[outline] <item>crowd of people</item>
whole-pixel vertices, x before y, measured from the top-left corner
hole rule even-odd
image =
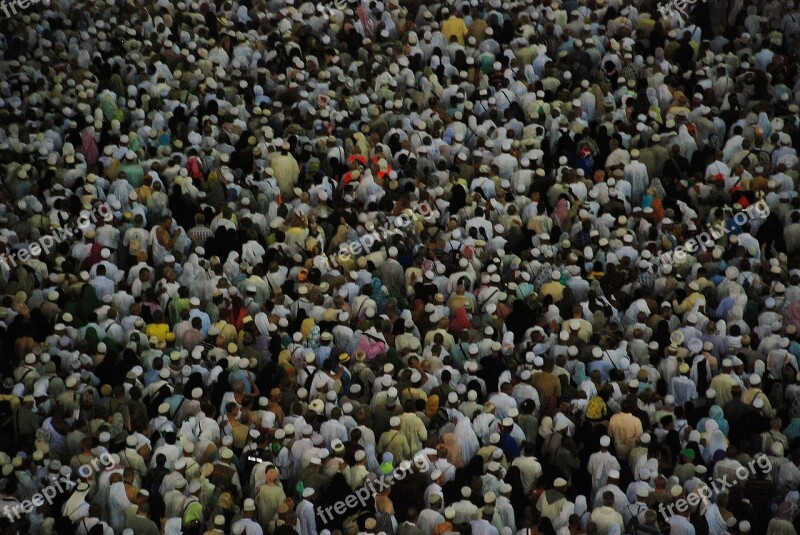
[[[0,29],[0,526],[3,535],[580,535],[796,535],[800,519],[800,205],[798,189],[800,11],[793,0],[670,2],[647,0],[185,0],[10,3]]]

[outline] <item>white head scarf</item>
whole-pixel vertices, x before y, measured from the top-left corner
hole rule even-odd
[[[89,491],[88,487],[86,491],[74,491],[72,495],[66,501],[62,509],[62,514],[66,515],[73,522],[77,522],[88,515],[89,509],[89,505],[85,499]]]
[[[269,320],[267,315],[263,311],[256,314],[254,321],[259,332],[263,336],[269,336]]]
[[[471,420],[468,418],[460,418],[455,427],[454,434],[460,450],[461,455],[464,460],[472,459],[477,452],[480,446],[478,439],[472,426]]]
[[[714,454],[719,450],[727,450],[727,443],[724,434],[718,428],[709,434],[709,442],[702,454],[706,463],[710,462]],[[705,427],[708,429],[708,420]]]

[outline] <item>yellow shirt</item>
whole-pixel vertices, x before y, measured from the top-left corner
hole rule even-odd
[[[165,342],[167,341],[167,338],[170,332],[168,324],[161,323],[163,324],[150,324],[146,326],[145,332],[148,338],[155,337],[160,341]]]
[[[700,299],[704,297],[701,293],[697,292],[693,292],[685,298],[682,302],[678,303],[677,300],[673,300],[673,309],[676,314],[681,314],[689,310],[693,309],[696,302]]]
[[[447,38],[448,43],[450,42],[453,36],[455,36],[459,44],[464,45],[465,43],[465,37],[468,35],[469,31],[463,19],[455,16],[456,15],[451,15],[452,16],[442,24],[442,32]]]
[[[560,282],[556,281],[552,281],[542,285],[540,294],[542,298],[547,295],[551,295],[554,302],[559,302],[563,298],[564,286]]]

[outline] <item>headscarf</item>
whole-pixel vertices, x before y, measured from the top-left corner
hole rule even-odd
[[[782,501],[778,507],[777,513],[777,517],[782,520],[788,521],[792,521],[793,504],[788,501]]]
[[[455,427],[454,434],[460,450],[462,458],[466,462],[474,456],[480,447],[479,441],[472,426],[470,418],[460,418]]]
[[[702,454],[703,458],[706,463],[711,463],[715,453],[720,450],[727,451],[727,442],[724,434],[718,428],[710,433],[708,444],[705,448]],[[707,425],[713,421],[706,421]]]
[[[669,62],[666,61],[665,56],[664,50],[661,46],[655,49],[654,57],[655,59],[655,64],[658,65],[664,75],[669,74],[670,67],[669,66]]]
[[[89,284],[85,284],[81,290],[81,294],[77,304],[77,308],[75,311],[78,317],[85,322],[90,314],[102,306],[102,301],[98,298],[94,287]]]
[[[231,251],[228,256],[228,257],[223,266],[223,270],[228,279],[232,281],[236,279],[240,274],[239,258],[239,254],[235,251]]]
[[[545,416],[541,421],[539,426],[538,433],[543,439],[547,439],[553,432],[553,419],[549,416]]]
[[[580,361],[576,361],[572,372],[572,376],[574,380],[576,385],[579,385],[583,382],[588,379],[585,369],[585,364]]]
[[[770,137],[772,130],[772,124],[766,112],[761,111],[758,116],[758,126],[762,131],[762,135],[764,139],[768,139]]]
[[[76,489],[66,501],[62,509],[62,514],[66,515],[72,522],[77,522],[88,515],[89,504],[86,501],[86,497],[89,491],[89,487],[84,491],[80,491]]]
[[[357,8],[356,13],[362,25],[364,37],[368,37],[372,36],[373,32],[373,22],[366,7],[362,4]]]
[[[370,297],[376,304],[377,308],[376,312],[382,312],[385,308],[387,296],[382,290],[383,285],[379,277],[373,277],[372,282],[372,287],[373,291]]]
[[[732,309],[735,303],[735,298],[730,296],[721,300],[718,305],[715,311],[715,316],[722,318],[726,317],[727,313]]]
[[[714,420],[718,425],[720,430],[723,434],[727,436],[729,432],[729,425],[728,421],[724,417],[724,413],[722,408],[718,405],[713,405],[709,410],[709,415],[707,418],[703,418],[698,424],[698,428],[704,428],[705,421],[709,420]]]
[[[439,399],[438,395],[432,395],[427,398],[424,413],[429,418],[433,418],[436,414],[438,410],[439,406]]]
[[[794,325],[800,331],[800,302],[795,301],[791,303],[788,307],[785,312],[784,318],[784,322],[786,326],[790,325]]]
[[[94,139],[94,126],[89,126],[81,134],[82,145],[80,151],[84,156],[88,168],[89,167],[93,167],[99,158],[99,151]]]
[[[691,161],[694,153],[698,149],[696,141],[689,131],[686,125],[681,125],[678,131],[677,139],[682,148],[683,155],[687,160]]]
[[[465,309],[464,308],[460,308],[456,310],[454,319],[450,322],[450,329],[451,333],[454,337],[458,337],[463,330],[468,330],[473,328],[472,324]]]
[[[576,497],[575,502],[574,514],[580,518],[580,525],[582,529],[585,529],[586,524],[588,524],[588,516],[589,518],[587,500],[584,495],[580,495]]]
[[[381,18],[385,30],[389,31],[390,33],[395,31],[396,26],[389,10],[385,10]]]
[[[463,466],[464,464],[463,458],[461,458],[461,449],[455,434],[451,432],[443,434],[443,443],[447,451],[447,458],[449,462],[458,468]],[[437,411],[438,415],[443,411]]]
[[[305,340],[309,340],[312,334],[313,330],[316,326],[313,318],[307,318],[302,321],[300,328],[300,330]]]
[[[269,325],[269,321],[268,316],[264,311],[257,313],[254,319],[255,324],[259,332],[263,336],[269,336],[269,331],[268,327]]]
[[[569,213],[570,204],[567,200],[562,198],[558,200],[554,209],[552,213],[551,217],[553,221],[553,225],[563,228],[563,225]]]

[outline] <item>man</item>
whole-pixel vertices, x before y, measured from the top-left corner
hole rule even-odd
[[[609,531],[612,524],[619,525],[620,532],[624,532],[624,524],[622,515],[614,509],[615,498],[613,493],[609,491],[605,491],[602,495],[602,506],[594,510],[591,515],[591,521],[595,523],[597,527],[597,531],[598,535],[606,535]]]
[[[245,535],[263,535],[263,528],[254,519],[256,512],[256,506],[254,500],[248,497],[244,502],[242,512],[242,517],[231,525],[231,531],[234,533],[239,533]]]
[[[470,522],[470,527],[472,535],[499,535],[499,531],[491,522],[494,516],[494,507],[487,505],[482,508],[482,515],[480,519]]]
[[[455,515],[452,521],[456,524],[467,523],[480,518],[480,513],[478,507],[471,501],[472,489],[466,486],[461,488],[461,500],[452,504],[451,507]]]
[[[279,506],[287,498],[282,488],[279,484],[280,480],[278,470],[272,468],[267,470],[265,475],[266,481],[258,490],[255,498],[257,506],[259,522],[262,526],[267,526],[275,517]]]
[[[297,506],[297,515],[298,521],[297,532],[301,535],[317,535],[316,522],[316,518],[314,506],[318,499],[314,488],[304,488],[302,495],[303,499]]]
[[[160,535],[160,531],[155,523],[149,517],[149,505],[146,501],[138,504],[138,508],[135,515],[129,518],[127,524],[127,529],[132,529],[134,533],[145,535]]]
[[[407,512],[406,519],[397,529],[396,535],[422,535],[420,528],[416,524],[418,517],[418,512],[416,508],[410,507]]]
[[[731,391],[736,382],[731,375],[732,369],[732,360],[727,358],[722,360],[720,373],[711,380],[709,387],[716,392],[715,403],[723,408],[732,398]]]
[[[593,453],[589,458],[587,469],[592,481],[592,494],[589,499],[593,500],[599,488],[605,486],[607,479],[607,475],[610,470],[620,470],[620,462],[608,451],[611,441],[609,436],[605,435],[600,438],[600,451]]]
[[[695,535],[696,533],[695,529],[691,522],[687,519],[691,512],[691,508],[689,508],[685,511],[681,511],[676,508],[677,512],[674,516],[670,517],[667,521],[670,527],[670,535]]]
[[[421,535],[433,535],[434,529],[441,524],[445,522],[445,518],[442,514],[443,501],[439,494],[432,494],[429,499],[430,505],[421,511],[420,511],[416,521],[416,525],[420,531]]]
[[[750,375],[749,380],[750,387],[742,393],[742,402],[746,405],[755,406],[756,399],[763,401],[763,406],[760,410],[761,414],[768,419],[774,418],[776,411],[773,409],[769,399],[760,387],[762,381],[760,376],[754,373]]]
[[[389,423],[390,429],[382,434],[377,449],[378,453],[381,454],[388,452],[392,453],[395,462],[400,462],[404,460],[410,459],[413,453],[406,437],[400,431],[402,420],[397,416],[392,416]]]
[[[562,478],[557,478],[553,483],[553,488],[542,493],[539,498],[536,504],[536,508],[540,512],[541,516],[548,518],[552,521],[558,518],[567,502],[564,492],[567,490],[567,481]]]
[[[281,195],[288,200],[294,196],[294,190],[300,171],[298,162],[290,152],[290,142],[284,141],[279,148],[279,152],[273,156],[270,166],[274,172],[274,176],[279,186]]]
[[[627,460],[630,452],[636,445],[643,432],[642,423],[640,419],[631,413],[635,401],[629,398],[624,401],[621,406],[621,412],[612,416],[609,422],[609,436],[613,439],[617,455],[623,462]]]
[[[469,30],[463,18],[458,17],[456,13],[452,13],[442,24],[442,32],[446,37],[448,42],[452,42],[454,41],[463,46],[466,38],[469,33]],[[442,15],[445,16],[449,13],[449,8],[442,8]]]

